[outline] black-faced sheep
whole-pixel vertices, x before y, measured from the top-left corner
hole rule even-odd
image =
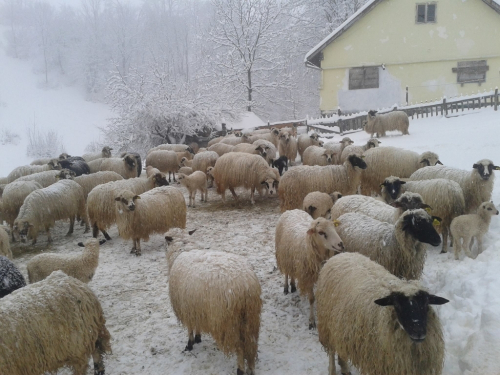
[[[331,214],[332,206],[343,196],[339,192],[335,192],[331,194],[328,194],[320,192],[312,192],[307,194],[303,202],[303,210],[309,214],[313,219],[317,219],[319,217],[323,217],[327,219],[331,219]]]
[[[171,228],[175,227],[184,229],[186,225],[186,206],[184,197],[180,191],[174,187],[162,186],[151,190],[139,195],[129,190],[123,190],[115,193],[116,213],[116,219],[120,237],[133,240],[133,247],[131,253],[140,256],[141,252],[140,240],[148,242],[150,234],[167,232]]]
[[[142,159],[139,153],[135,152],[124,152],[119,156],[122,158],[123,158],[128,154],[134,157],[135,157],[136,161],[137,169],[137,177],[140,177],[142,172]]]
[[[68,158],[60,161],[61,167],[70,170],[74,172],[76,176],[80,176],[86,174],[90,174],[90,168],[83,158],[79,157],[70,157]]]
[[[105,325],[105,318],[100,304],[94,293],[82,282],[66,275],[60,271],[56,271],[46,279],[20,289],[3,298],[0,304],[0,325],[2,329],[2,341],[0,353],[0,367],[3,374],[16,375],[37,375],[56,372],[63,367],[68,367],[76,374],[87,374],[89,357],[93,357],[95,375],[104,375],[105,371],[103,360],[103,354],[111,351],[110,342],[110,335]]]
[[[255,362],[257,355],[261,310],[262,306],[260,282],[251,267],[243,257],[228,253],[217,251],[206,251],[194,250],[181,252],[174,241],[167,249],[167,259],[169,271],[169,294],[172,307],[177,318],[188,330],[189,338],[185,350],[191,351],[195,343],[201,342],[201,333],[206,333],[211,335],[221,351],[228,355],[232,353],[237,353],[237,375],[255,375]],[[167,243],[174,239],[166,236]],[[245,372],[245,360],[247,365],[247,372]],[[186,248],[183,242],[181,248]]]
[[[376,132],[376,137],[383,137],[386,135],[386,131],[401,131],[403,135],[409,135],[408,129],[409,127],[409,122],[408,115],[403,111],[395,111],[383,114],[377,114],[377,111],[372,110],[368,112],[366,123],[365,130],[372,138]]]
[[[436,247],[442,242],[433,225],[435,221],[441,221],[436,217],[432,217],[423,209],[405,211],[395,224],[384,223],[360,213],[347,213],[340,216],[337,220],[338,224],[336,228],[337,232],[344,243],[346,252],[357,252],[367,256],[383,266],[396,276],[408,279],[419,279],[423,271],[426,254],[425,242]]]
[[[302,160],[303,158],[303,154],[306,149],[310,146],[320,146],[319,135],[314,132],[309,135],[307,134],[302,134],[298,136],[297,141],[297,146],[298,152]]]
[[[437,154],[428,151],[421,154],[408,150],[392,147],[380,147],[370,149],[364,152],[365,160],[368,166],[361,176],[361,191],[363,195],[379,194],[380,190],[380,185],[388,176],[397,176],[401,178],[407,178],[420,168],[427,166],[434,166],[441,163]]]
[[[263,147],[263,148],[266,153],[266,159],[269,165],[272,165],[273,161],[277,158],[277,149],[273,143],[263,139],[260,139],[253,142],[253,145]]]
[[[21,177],[36,173],[52,170],[62,170],[61,165],[57,159],[53,159],[46,164],[41,166],[37,165],[31,165],[21,166],[14,169],[7,177],[9,183],[12,182]]]
[[[318,191],[330,194],[337,191],[344,195],[348,195],[355,194],[360,182],[362,169],[366,169],[367,165],[361,157],[356,155],[350,155],[348,159],[343,165],[322,166],[301,166],[295,167],[283,175],[278,188],[282,213],[286,210],[301,208],[304,199],[307,194],[311,192]]]
[[[103,148],[101,152],[92,153],[88,153],[81,156],[87,163],[94,160],[102,158],[111,158],[112,156],[111,152],[113,149],[108,146],[103,147]]]
[[[467,256],[472,257],[470,250],[471,242],[472,238],[476,238],[478,245],[478,254],[483,253],[482,242],[483,237],[488,231],[492,216],[500,214],[498,210],[494,205],[493,202],[483,202],[477,210],[477,214],[469,214],[456,217],[452,222],[450,227],[453,240],[455,259],[458,260],[462,248],[463,248]]]
[[[315,165],[323,166],[335,164],[335,159],[336,153],[332,150],[317,146],[309,146],[304,152],[302,156],[303,164],[304,165],[314,166]]]
[[[315,328],[314,305],[315,299],[313,289],[318,277],[323,262],[330,257],[343,250],[343,244],[335,229],[334,223],[324,218],[313,219],[305,212],[301,210],[293,210],[283,213],[277,223],[275,235],[275,245],[277,265],[280,272],[285,275],[284,293],[289,294],[288,280],[290,276],[291,292],[296,292],[296,279],[300,293],[308,295],[310,306],[309,329]]]
[[[352,363],[362,374],[379,375],[397,374],[414,375],[441,375],[444,361],[445,346],[439,318],[430,305],[440,305],[450,302],[443,298],[430,294],[416,281],[406,281],[392,275],[380,265],[359,254],[345,253],[336,256],[327,261],[320,273],[316,294],[317,302],[319,339],[329,356],[329,375],[335,375],[335,354],[338,354],[338,360],[342,374],[350,374],[348,362]]]
[[[16,266],[7,257],[0,255],[0,299],[11,293],[16,290],[26,286],[25,280],[22,274]]]
[[[95,173],[99,171],[113,171],[121,175],[124,179],[133,178],[137,177],[137,161],[135,156],[127,154],[122,158],[103,158],[94,160],[88,163],[91,173]]]
[[[210,173],[214,178],[217,185],[217,193],[222,195],[222,201],[225,202],[225,191],[228,187],[236,201],[238,198],[233,188],[242,186],[250,190],[251,196],[251,203],[255,204],[254,193],[256,189],[264,188],[266,192],[272,195],[276,192],[279,180],[273,170],[261,156],[243,153],[236,153],[232,152],[221,156],[217,161],[214,168]]]
[[[184,186],[188,190],[189,196],[189,203],[188,207],[192,207],[195,208],[195,199],[197,190],[200,190],[201,196],[201,201],[207,202],[207,197],[208,193],[207,188],[207,177],[205,173],[200,171],[194,171],[190,176],[183,174],[179,173],[178,178],[179,183]]]
[[[53,170],[36,173],[29,175],[21,177],[15,181],[34,181],[40,184],[44,188],[49,186],[57,182],[62,179],[74,179],[76,176],[75,172],[71,171],[68,169],[64,169],[60,170]]]
[[[365,145],[361,146],[353,145],[349,145],[344,148],[341,154],[340,159],[340,163],[344,163],[346,159],[349,154],[354,153],[358,154],[362,154],[367,150],[372,148],[379,147],[380,142],[378,139],[374,138],[370,138]]]
[[[444,166],[436,166],[436,169],[430,168],[423,168],[417,171],[410,176],[410,180],[422,180],[442,178],[452,180],[458,183],[462,189],[464,196],[466,206],[465,213],[474,213],[483,201],[490,201],[494,183],[494,170],[500,170],[500,166],[495,166],[491,160],[483,159],[472,165],[472,171],[468,171]]]

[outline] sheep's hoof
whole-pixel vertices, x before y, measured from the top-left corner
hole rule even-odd
[[[292,293],[296,292],[296,288],[295,285],[291,285],[291,293]]]
[[[289,292],[288,288],[286,286],[284,289],[284,293],[286,296]]]
[[[72,235],[74,233],[72,232],[68,232],[66,235],[66,237],[68,237]]]
[[[136,248],[132,248],[132,251],[131,249],[130,254],[135,254],[136,252]]]
[[[188,343],[185,348],[184,351],[190,351],[194,348],[193,347],[194,342],[189,340]]]
[[[96,363],[94,365],[94,375],[105,375],[105,371],[104,369],[100,369],[100,365]]]
[[[310,323],[309,324],[309,330],[315,329],[316,327],[316,323],[314,322]]]
[[[442,249],[440,253],[442,253],[440,254],[447,253],[447,250],[443,249],[443,251]]]
[[[195,341],[193,342],[197,343],[201,343],[201,334],[197,334],[196,336],[195,334]]]
[[[242,370],[238,368],[237,371],[237,375],[244,375],[244,371],[242,371]]]
[[[141,250],[136,250],[135,255],[137,256],[141,256],[142,255]]]

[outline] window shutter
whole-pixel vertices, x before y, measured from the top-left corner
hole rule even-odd
[[[366,67],[368,68],[364,68],[364,87],[362,88],[378,88],[379,86],[379,68],[377,67]]]
[[[351,68],[349,71],[349,90],[363,89],[364,72],[364,68]]]
[[[486,60],[480,60],[476,61],[463,61],[457,63],[457,68],[452,68],[453,72],[457,73],[457,83],[480,82],[484,82],[486,79],[486,73],[489,69],[489,67]]]
[[[425,23],[426,21],[426,5],[424,4],[420,4],[422,5],[417,5],[417,23]]]
[[[351,68],[349,71],[349,90],[377,88],[379,87],[379,67],[365,67],[361,68]]]

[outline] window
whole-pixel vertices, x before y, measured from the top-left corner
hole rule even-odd
[[[473,82],[480,83],[486,81],[486,73],[489,69],[489,67],[486,60],[479,60],[477,61],[466,61],[458,62],[456,68],[452,68],[452,72],[457,73],[457,83],[469,83]]]
[[[349,90],[364,89],[375,88],[379,88],[379,66],[375,67],[371,67],[351,68],[349,71]]]
[[[425,4],[417,4],[416,9],[416,23],[435,23],[436,21],[436,4],[434,3],[429,3]]]

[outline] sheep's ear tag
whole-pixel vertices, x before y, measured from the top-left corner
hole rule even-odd
[[[333,223],[335,227],[337,227],[342,223],[338,220],[334,220]]]
[[[78,246],[83,247],[84,247],[84,246],[83,242],[79,242],[78,245]]]
[[[441,222],[437,219],[435,219],[437,218],[433,219],[433,225],[438,226],[439,226]]]
[[[140,199],[142,198],[138,195],[137,195],[133,197],[133,200]]]
[[[361,155],[360,158],[363,159],[365,158],[365,155]]]
[[[431,213],[431,208],[429,207],[425,207],[425,210],[427,213]],[[438,220],[434,219],[433,223],[434,225],[438,225],[439,224],[434,223]]]

